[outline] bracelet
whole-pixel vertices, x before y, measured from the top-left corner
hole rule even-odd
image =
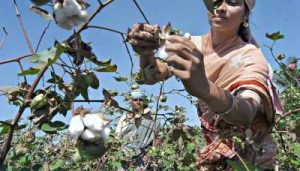
[[[228,93],[229,95],[231,100],[231,104],[229,109],[222,113],[215,113],[218,115],[223,116],[230,113],[233,109],[235,105],[234,106],[235,102],[235,101],[232,95],[227,91],[225,91],[227,95]]]

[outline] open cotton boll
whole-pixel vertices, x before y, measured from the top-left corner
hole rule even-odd
[[[105,127],[102,132],[103,139],[106,141],[108,139],[110,132],[111,131],[109,127]]]
[[[168,52],[165,50],[167,45],[171,44],[170,43],[170,42],[166,40],[164,44],[160,46],[158,50],[156,51],[155,56],[155,57],[159,58],[163,60],[165,60],[170,56],[174,54],[175,53],[169,52]]]
[[[70,124],[68,129],[71,135],[76,138],[81,137],[79,136],[83,133],[84,129],[84,125],[80,115],[79,115],[72,117],[72,120],[71,118]]]
[[[86,114],[83,119],[83,122],[86,127],[93,131],[100,131],[102,130],[104,125],[103,126],[102,120],[98,114]]]
[[[82,139],[88,141],[96,141],[101,139],[102,137],[102,136],[101,132],[96,132],[89,129],[85,129],[81,136]]]

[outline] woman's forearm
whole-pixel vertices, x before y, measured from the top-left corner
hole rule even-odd
[[[243,96],[245,97],[231,95],[230,93],[220,88],[210,81],[209,82],[209,94],[205,97],[200,97],[214,112],[219,113],[222,118],[227,121],[233,124],[243,126],[250,126],[259,108],[260,104],[253,98],[249,96]]]

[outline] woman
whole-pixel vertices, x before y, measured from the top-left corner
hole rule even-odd
[[[188,92],[199,99],[199,116],[204,133],[208,145],[202,150],[199,156],[198,161],[201,170],[228,169],[226,159],[241,160],[254,164],[262,169],[272,169],[274,166],[275,146],[270,133],[274,120],[275,109],[273,106],[273,92],[270,87],[269,70],[268,65],[262,53],[253,39],[249,31],[248,24],[248,17],[255,4],[255,0],[224,0],[220,6],[215,9],[215,15],[208,14],[211,29],[210,33],[202,36],[195,36],[190,39],[178,36],[168,36],[167,39],[171,43],[166,46],[166,50],[170,55],[164,63],[156,59],[153,54],[158,45],[158,41],[153,33],[160,27],[143,24],[136,24],[129,32],[129,39],[133,48],[140,56],[140,65],[146,74],[146,83],[153,84],[169,77],[169,72],[180,79]],[[234,143],[234,136],[242,140],[242,144]]]

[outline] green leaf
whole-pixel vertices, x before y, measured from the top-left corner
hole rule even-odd
[[[88,90],[89,89],[81,89],[80,93],[85,100],[88,101],[89,101]]]
[[[122,77],[121,76],[117,77],[114,77],[116,81],[121,82],[126,82],[128,79],[126,77]]]
[[[31,155],[28,155],[21,157],[19,161],[17,161],[23,165],[28,165],[32,162],[33,158]]]
[[[17,86],[2,86],[4,87],[0,87],[0,91],[6,94],[11,94],[17,92],[15,93],[19,93],[21,91],[19,87]]]
[[[57,161],[49,166],[51,171],[53,171],[61,169],[65,163],[63,160],[59,160]]]
[[[272,34],[266,33],[266,37],[274,41],[281,40],[279,39],[284,39],[284,35],[282,35],[281,36],[280,31],[274,33],[270,33]]]
[[[57,133],[55,132],[59,131],[63,130],[67,128],[66,124],[60,121],[54,121],[56,122],[48,123],[44,123],[41,128],[44,132],[49,133]]]
[[[108,65],[106,66],[102,66],[96,69],[95,70],[95,71],[100,72],[116,72],[117,70],[117,65]]]
[[[84,77],[85,79],[91,88],[92,87],[94,89],[98,89],[99,87],[99,81],[95,73],[94,72],[90,72],[85,76]]]
[[[7,123],[0,123],[0,135],[2,135],[7,134],[10,130],[10,125]]]
[[[64,50],[62,46],[58,45],[55,47],[53,47],[42,52],[38,54],[33,55],[29,60],[31,62],[36,64],[35,66],[18,74],[19,76],[30,75],[34,75],[38,73],[39,73],[40,69],[46,66],[46,65],[49,66],[53,64],[58,58]]]
[[[32,68],[25,70],[22,72],[18,74],[18,76],[33,75],[35,75],[39,73],[40,69],[36,68]]]

